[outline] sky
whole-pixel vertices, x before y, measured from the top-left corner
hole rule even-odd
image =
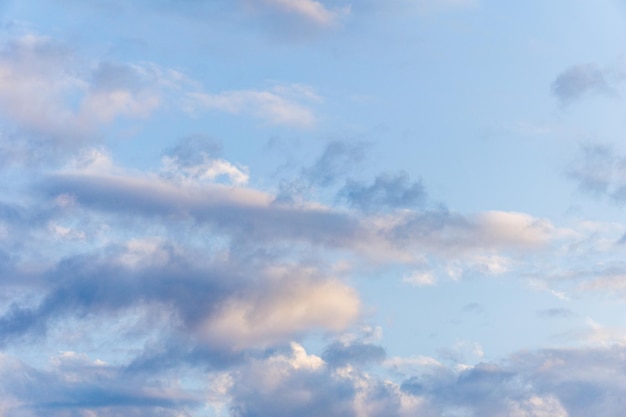
[[[626,140],[626,3],[622,0],[568,0],[509,2],[487,0],[0,0],[0,417],[383,417],[543,417],[622,416],[626,405]]]

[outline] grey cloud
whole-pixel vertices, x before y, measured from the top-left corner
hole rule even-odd
[[[408,407],[404,410],[399,389],[395,386],[375,377],[366,375],[356,368],[343,372],[327,366],[316,357],[309,357],[303,352],[293,356],[274,356],[265,361],[253,361],[239,372],[232,390],[232,404],[231,409],[233,417],[288,416],[352,416],[365,415],[373,417],[397,417],[409,415],[417,415],[432,416],[421,409]]]
[[[337,380],[332,378],[325,370],[319,371],[310,371],[304,370],[291,373],[286,379],[279,381],[278,385],[271,388],[260,386],[259,381],[255,381],[252,375],[239,381],[234,390],[231,411],[233,417],[259,417],[263,416],[290,417],[296,415],[306,417],[317,417],[321,415],[332,417],[348,417],[357,415],[353,407],[355,388],[349,381]]]
[[[434,235],[439,232],[448,227],[465,229],[470,227],[469,221],[462,216],[454,214],[444,208],[437,210],[413,213],[409,216],[400,224],[392,229],[391,232],[394,240],[401,242],[405,241],[409,241],[415,238],[424,238]]]
[[[607,193],[613,180],[614,170],[614,166],[616,159],[613,149],[605,145],[595,144],[590,144],[581,146],[581,154],[578,161],[574,165],[568,172],[569,177],[578,182],[580,189],[597,195],[601,195]]]
[[[612,147],[601,144],[587,144],[582,146],[578,160],[573,162],[567,173],[568,177],[576,182],[581,190],[597,197],[608,197],[613,203],[623,204],[626,200],[626,157],[617,153]]]
[[[560,400],[570,417],[580,417],[597,414],[609,417],[622,415],[624,404],[623,400],[626,390],[624,348],[619,346],[606,349],[545,350],[537,352],[521,353],[512,357],[512,368],[519,374],[523,374],[530,380],[537,391],[553,395]]]
[[[568,309],[564,308],[551,308],[547,309],[541,310],[536,313],[541,317],[550,318],[570,318],[576,316],[574,312]]]
[[[86,358],[72,357],[76,354],[66,354],[57,359],[58,363],[49,370],[42,370],[31,367],[9,357],[4,357],[0,369],[1,382],[0,387],[2,410],[12,416],[21,417],[45,416],[58,417],[95,413],[99,416],[110,417],[122,415],[127,416],[145,417],[157,415],[165,417],[181,416],[180,411],[196,410],[202,401],[181,391],[160,386],[161,381],[156,382],[147,378],[129,378],[114,367],[106,364],[95,364]]]
[[[351,206],[367,212],[380,210],[388,208],[394,209],[401,208],[415,208],[424,203],[426,193],[423,185],[418,181],[411,182],[406,172],[394,175],[388,174],[380,174],[371,185],[367,185],[354,181],[348,181],[344,187],[339,191],[339,197],[345,199]]]
[[[142,86],[144,82],[137,70],[129,65],[125,65],[113,62],[102,62],[93,70],[92,77],[92,88],[96,90],[108,91],[123,90],[135,90]]]
[[[611,93],[613,89],[610,85],[603,71],[593,64],[585,64],[571,67],[559,75],[552,84],[552,92],[564,105],[572,102],[590,92],[607,94]]]
[[[341,141],[333,141],[328,144],[322,154],[310,168],[304,170],[303,175],[311,184],[322,186],[327,186],[331,185],[354,169],[357,164],[363,161],[368,144],[364,142],[358,142],[354,143]]]
[[[180,259],[160,268],[150,268],[136,272],[91,256],[79,256],[62,261],[57,268],[49,273],[48,281],[54,284],[40,304],[34,308],[14,306],[0,318],[0,340],[5,344],[24,334],[32,334],[44,336],[51,320],[57,320],[69,316],[84,316],[88,314],[106,314],[122,311],[134,305],[149,303],[161,303],[164,307],[171,303],[177,313],[187,325],[191,325],[215,308],[221,298],[234,291],[235,285],[232,279],[219,279],[224,272],[213,271],[213,280],[203,271],[194,270],[192,266]]]
[[[114,177],[81,175],[68,175],[50,176],[43,186],[43,190],[50,195],[67,194],[75,196],[81,205],[120,214],[130,213],[138,215],[191,217],[201,223],[211,224],[215,229],[246,240],[251,239],[263,241],[286,239],[301,240],[334,246],[344,246],[359,236],[359,226],[356,220],[345,214],[328,210],[309,208],[295,208],[273,205],[269,199],[254,192],[249,194],[251,200],[246,202],[246,193],[219,186],[208,187],[193,193],[170,184]]]
[[[308,183],[298,180],[288,181],[282,180],[279,185],[279,189],[273,202],[280,205],[290,205],[295,206],[304,204],[311,191],[311,187]]]
[[[87,317],[98,317],[105,322],[130,314],[135,310],[145,311],[147,316],[143,321],[159,312],[165,314],[160,321],[166,337],[181,339],[182,345],[173,345],[147,351],[132,364],[135,369],[149,369],[151,364],[165,353],[183,362],[197,360],[215,364],[212,355],[236,360],[238,355],[229,353],[271,346],[315,329],[343,331],[359,315],[359,300],[355,291],[316,268],[294,264],[282,264],[276,259],[267,260],[262,257],[211,260],[208,253],[201,259],[192,258],[181,250],[164,244],[156,246],[133,248],[109,247],[104,254],[67,257],[46,274],[37,292],[43,294],[38,304],[12,305],[0,318],[0,344],[5,346],[29,338],[44,338],[50,326],[61,326],[69,319],[82,320]],[[135,329],[136,337],[142,337],[148,334],[152,325]]]
[[[330,366],[344,366],[348,364],[363,365],[370,363],[377,363],[381,362],[385,359],[386,353],[383,347],[369,343],[359,342],[344,344],[340,342],[336,342],[327,347],[322,357]]]
[[[462,309],[463,312],[467,313],[482,314],[484,311],[484,307],[479,303],[474,302],[472,303],[466,304]]]
[[[179,140],[176,145],[166,150],[165,155],[171,157],[176,158],[179,163],[184,166],[198,165],[203,162],[203,156],[205,155],[212,158],[219,157],[222,151],[222,143],[207,135],[201,134],[195,134]]]
[[[447,415],[454,410],[462,410],[469,415],[502,416],[521,415],[525,416],[578,417],[593,415],[620,416],[623,412],[624,403],[623,399],[626,392],[626,374],[624,370],[624,346],[616,346],[609,348],[558,349],[520,352],[509,357],[502,365],[482,363],[457,373],[443,366],[439,366],[406,380],[401,386],[405,393],[421,398],[437,410],[436,416]]]

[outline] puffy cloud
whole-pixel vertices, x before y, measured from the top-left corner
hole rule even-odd
[[[175,83],[181,75],[169,70],[163,70],[154,65],[127,65],[103,62],[93,69],[80,65],[67,47],[50,39],[33,35],[27,35],[4,43],[0,56],[0,109],[7,123],[38,137],[61,143],[68,140],[83,140],[96,134],[96,128],[119,117],[145,117],[151,113],[161,104],[162,85]]]
[[[328,367],[321,358],[308,354],[298,345],[292,345],[290,353],[274,356],[262,361],[253,362],[238,374],[233,389],[233,399],[232,408],[233,416],[240,417],[268,415],[277,416],[317,416],[321,415],[362,417],[423,415],[424,410],[419,400],[411,401],[400,390],[398,385],[372,377],[352,367],[334,368]]]
[[[314,269],[288,265],[255,266],[241,265],[228,261],[199,264],[191,260],[182,252],[166,245],[148,241],[132,241],[124,248],[112,249],[109,256],[83,256],[66,259],[46,274],[51,283],[40,289],[45,294],[37,306],[22,306],[14,303],[0,319],[0,339],[5,345],[26,334],[37,336],[45,335],[51,322],[70,317],[82,317],[87,314],[100,316],[104,319],[127,313],[135,308],[170,312],[169,326],[195,338],[201,343],[218,350],[235,350],[268,346],[288,340],[295,335],[315,329],[342,331],[358,317],[360,308],[358,297],[354,290]]]
[[[201,401],[175,386],[166,387],[157,382],[123,375],[118,368],[97,360],[92,360],[85,355],[73,352],[63,352],[57,356],[52,357],[46,370],[34,368],[8,355],[0,356],[0,373],[1,377],[0,388],[3,398],[0,410],[6,415],[20,417],[47,416],[60,417],[70,415],[96,415],[105,417],[120,415],[143,417],[157,414],[169,417],[179,417],[183,413],[197,408]]]

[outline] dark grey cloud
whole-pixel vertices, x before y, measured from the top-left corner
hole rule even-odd
[[[611,94],[613,89],[606,77],[605,73],[594,64],[584,64],[571,67],[566,70],[557,77],[552,84],[552,91],[562,104],[568,104],[580,98],[589,93],[594,93]]]
[[[339,197],[347,201],[350,206],[368,212],[389,209],[407,208],[414,209],[419,207],[425,202],[426,194],[424,187],[420,181],[411,181],[409,177],[406,173],[400,173],[398,174],[381,174],[375,179],[373,184],[368,185],[355,181],[349,180],[339,193]]]
[[[161,308],[173,308],[174,313],[188,326],[192,326],[218,306],[221,301],[238,288],[236,276],[230,277],[223,268],[216,267],[209,272],[195,269],[193,265],[166,247],[162,249],[172,257],[170,262],[159,267],[150,267],[137,271],[98,256],[77,256],[63,260],[56,268],[48,273],[46,280],[52,284],[47,290],[47,294],[36,307],[22,307],[14,304],[0,319],[0,341],[5,344],[25,334],[32,334],[44,336],[52,320],[59,320],[70,316],[83,317],[89,314],[107,315],[122,311],[134,306],[155,304]]]

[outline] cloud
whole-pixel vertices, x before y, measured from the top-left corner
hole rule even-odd
[[[322,359],[314,355],[307,354],[301,346],[292,343],[291,352],[274,356],[262,361],[255,361],[237,375],[232,391],[233,399],[231,407],[233,417],[245,417],[270,415],[279,417],[284,416],[368,416],[376,417],[388,416],[395,417],[426,414],[420,414],[422,410],[418,401],[403,401],[405,396],[395,384],[372,377],[351,367],[337,368],[328,367]]]
[[[313,185],[324,186],[328,186],[333,184],[340,178],[346,175],[360,163],[364,160],[368,144],[364,142],[331,141],[326,146],[322,154],[313,164],[312,166],[303,170],[303,177]]]
[[[322,100],[310,87],[297,84],[277,84],[268,90],[235,90],[214,94],[203,91],[200,85],[180,72],[148,62],[128,63],[109,61],[91,62],[74,52],[68,44],[38,35],[29,34],[7,40],[0,45],[0,121],[1,125],[0,150],[7,165],[28,163],[49,164],[68,152],[84,146],[102,141],[102,129],[133,120],[145,120],[166,107],[187,110],[193,112],[215,110],[255,117],[268,123],[306,128],[315,126],[317,119],[311,106]],[[241,182],[245,179],[231,167],[214,160],[210,175],[230,175],[235,182]]]
[[[65,259],[45,274],[48,281],[54,283],[38,290],[45,294],[37,306],[21,306],[15,303],[0,318],[0,341],[5,345],[25,335],[45,336],[50,323],[69,317],[83,317],[88,314],[100,316],[104,319],[127,313],[131,308],[152,309],[170,312],[170,326],[188,335],[193,334],[200,343],[219,350],[236,350],[269,346],[314,329],[342,331],[358,317],[360,309],[359,297],[351,288],[311,267],[276,263],[264,266],[239,265],[232,261],[195,263],[180,250],[153,242],[133,241],[121,248],[109,248],[110,256],[83,255]]]
[[[592,349],[560,349],[519,352],[507,358],[504,364],[482,363],[462,368],[449,368],[433,360],[414,359],[415,366],[411,366],[406,360],[394,360],[395,366],[408,367],[413,375],[399,384],[370,375],[354,367],[328,367],[323,358],[308,354],[299,346],[292,346],[291,352],[277,355],[261,361],[255,361],[236,376],[233,388],[233,409],[236,416],[269,415],[337,415],[403,416],[416,415],[432,416],[457,415],[574,417],[592,415],[620,416],[623,409],[623,396],[626,384],[619,365],[624,351],[623,347]]]
[[[175,82],[176,74],[162,70],[153,65],[129,65],[103,62],[93,69],[81,68],[76,58],[66,46],[48,38],[31,35],[27,35],[4,43],[0,56],[0,109],[7,123],[14,124],[17,128],[36,136],[62,143],[70,138],[75,141],[88,139],[95,134],[96,128],[119,117],[141,118],[150,115],[161,103],[161,91],[157,88],[159,83]]]
[[[313,0],[260,0],[260,3],[278,12],[296,16],[312,24],[322,26],[327,26],[335,24],[340,18],[350,13],[350,7],[348,6],[341,8],[330,9],[321,2]]]
[[[373,184],[368,186],[358,182],[349,180],[339,193],[340,198],[345,199],[349,205],[364,211],[375,211],[384,209],[413,208],[419,207],[424,201],[426,195],[425,190],[421,182],[411,182],[406,173],[401,173],[396,175],[384,174],[377,176]]]
[[[385,362],[403,382],[396,382],[388,376],[377,376],[364,371],[360,366],[365,346],[351,350],[333,343],[325,352],[341,352],[342,360],[333,364],[327,361],[331,355],[321,357],[309,352],[299,344],[294,342],[261,356],[252,356],[227,369],[198,372],[204,382],[188,392],[172,381],[173,370],[162,374],[127,373],[120,368],[76,352],[63,352],[51,358],[48,369],[33,368],[6,354],[0,355],[0,388],[3,411],[19,417],[38,415],[63,416],[70,412],[96,412],[105,417],[117,415],[147,416],[157,414],[167,416],[191,415],[196,411],[217,406],[228,407],[231,416],[362,416],[378,416],[407,417],[417,415],[431,417],[454,415],[581,417],[590,415],[621,416],[626,380],[621,370],[624,354],[624,346],[572,349],[526,350],[515,353],[499,363],[482,362],[472,366],[448,367],[428,357],[393,358]]]
[[[317,102],[321,100],[309,87],[298,85],[278,85],[270,90],[243,90],[227,91],[215,94],[198,92],[188,93],[189,109],[212,109],[234,114],[246,114],[260,119],[272,124],[293,126],[303,128],[313,127],[317,121],[313,111],[304,103]]]
[[[552,91],[562,104],[566,105],[580,98],[589,93],[611,94],[613,88],[607,80],[605,73],[594,64],[584,64],[571,67],[566,70],[557,77],[552,84]]]
[[[414,239],[422,244],[427,243],[434,248],[445,248],[450,252],[455,252],[455,247],[462,252],[472,247],[485,249],[503,247],[520,250],[538,248],[547,244],[561,233],[548,220],[536,218],[524,213],[497,211],[491,211],[479,213],[466,217],[443,210],[410,212],[403,216],[399,216],[396,224],[391,227],[389,231],[399,241],[408,244]],[[484,258],[484,260],[491,262],[497,258]]]
[[[541,310],[536,313],[541,317],[548,318],[571,318],[577,316],[574,312],[568,309],[564,308],[551,308],[547,309]]]
[[[436,278],[434,274],[430,271],[421,271],[417,270],[408,275],[403,278],[403,282],[419,287],[424,286],[431,286],[436,284]]]
[[[349,364],[360,365],[371,363],[381,363],[385,358],[386,354],[385,349],[380,346],[365,342],[359,341],[348,343],[336,342],[327,347],[322,357],[330,366],[338,367],[345,366]]]
[[[248,168],[214,156],[220,152],[221,147],[214,142],[202,137],[195,136],[186,138],[170,150],[162,159],[162,168],[161,175],[171,181],[180,181],[188,183],[216,182],[221,179],[227,183],[239,186],[245,185],[249,180]]]
[[[600,144],[588,144],[582,146],[578,160],[572,163],[567,173],[568,177],[577,182],[580,189],[597,197],[608,197],[614,202],[620,204],[626,201],[626,157],[618,154],[614,149],[609,146]]]
[[[180,416],[181,410],[194,410],[201,404],[201,400],[176,387],[167,387],[146,379],[129,378],[121,373],[118,368],[98,360],[92,360],[85,355],[74,352],[63,352],[50,359],[49,369],[42,370],[31,367],[13,357],[6,355],[0,356],[0,392],[3,398],[0,403],[0,409],[4,414],[19,417],[27,417],[44,415],[56,417],[66,416],[72,413],[79,415],[87,415],[97,412],[99,416],[107,417],[121,414],[140,417],[158,414],[167,417]]]

